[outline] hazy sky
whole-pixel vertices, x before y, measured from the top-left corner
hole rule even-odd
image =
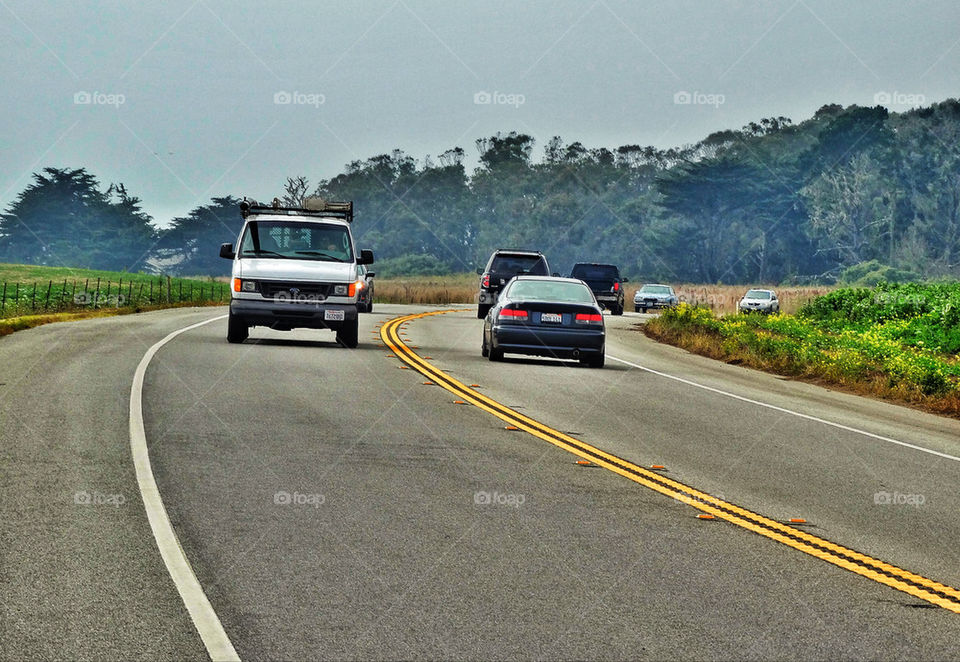
[[[475,1],[372,0],[360,2],[177,0],[167,2],[0,0],[2,106],[0,112],[0,206],[5,207],[28,182],[31,173],[45,166],[86,167],[105,183],[123,181],[160,224],[219,194],[272,198],[288,175],[305,174],[313,181],[339,173],[347,162],[400,148],[418,159],[460,145],[473,160],[475,138],[515,129],[537,137],[536,157],[553,134],[592,147],[634,143],[664,147],[694,142],[715,130],[740,127],[753,119],[782,115],[801,121],[825,103],[874,105],[876,98],[895,111],[960,95],[960,1],[851,0]]]

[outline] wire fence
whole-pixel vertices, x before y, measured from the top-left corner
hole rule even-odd
[[[113,280],[93,279],[52,281],[10,282],[4,281],[0,287],[0,318],[17,317],[23,315],[86,310],[198,303],[222,302],[229,299],[228,285],[221,282],[205,282],[164,277],[148,278],[138,278]]]

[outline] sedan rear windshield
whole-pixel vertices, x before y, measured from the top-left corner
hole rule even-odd
[[[594,304],[594,298],[589,288],[580,283],[572,282],[537,280],[518,280],[513,282],[506,295],[513,300],[581,303],[588,304]]]
[[[493,273],[504,274],[512,274],[549,275],[546,262],[542,256],[536,255],[520,255],[500,254],[494,258],[489,271]]]
[[[771,294],[769,291],[757,290],[751,290],[746,293],[745,298],[755,299],[762,300],[768,300],[771,298]]]
[[[341,225],[324,223],[289,221],[251,221],[247,225],[240,243],[239,257],[274,258],[312,260],[342,262],[352,262],[354,258],[348,229]]]
[[[641,293],[658,294],[671,294],[671,289],[669,286],[655,285],[644,285],[640,291]]]

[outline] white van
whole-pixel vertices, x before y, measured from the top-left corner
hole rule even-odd
[[[356,251],[350,227],[353,217],[353,202],[328,202],[318,198],[308,198],[301,207],[282,207],[276,198],[269,207],[245,199],[240,206],[245,221],[235,250],[233,244],[221,244],[219,256],[233,260],[231,296],[227,337],[229,343],[243,343],[251,326],[266,326],[276,330],[299,328],[332,329],[343,346],[354,348],[358,343],[358,303],[363,282],[358,276],[358,265],[372,264],[375,260],[371,250]]]

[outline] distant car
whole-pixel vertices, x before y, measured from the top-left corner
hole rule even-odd
[[[641,312],[646,313],[648,309],[665,308],[676,306],[679,300],[673,288],[669,285],[657,284],[645,284],[634,294],[634,302],[635,312]]]
[[[548,263],[544,255],[538,251],[531,251],[499,249],[492,253],[484,269],[478,269],[477,273],[481,276],[479,287],[477,317],[483,319],[492,306],[496,303],[499,293],[509,280],[518,275],[534,275],[547,276],[551,275]]]
[[[581,280],[542,276],[518,276],[511,280],[501,292],[497,302],[485,317],[481,355],[497,362],[507,353],[578,359],[583,364],[600,369],[604,366],[605,330],[602,311],[590,289]]]
[[[755,312],[760,312],[766,314],[778,313],[780,309],[779,301],[775,291],[763,289],[750,289],[746,293],[738,302],[738,312],[742,313]]]
[[[576,263],[571,272],[570,277],[584,281],[590,288],[598,302],[605,308],[610,310],[613,315],[622,315],[624,308],[624,290],[623,285],[629,279],[621,277],[618,267],[610,264],[586,263]]]
[[[361,265],[358,269],[358,288],[360,289],[358,299],[358,312],[371,313],[373,309],[374,287],[374,280],[375,273],[369,271],[365,265]],[[359,285],[362,280],[363,286]]]

